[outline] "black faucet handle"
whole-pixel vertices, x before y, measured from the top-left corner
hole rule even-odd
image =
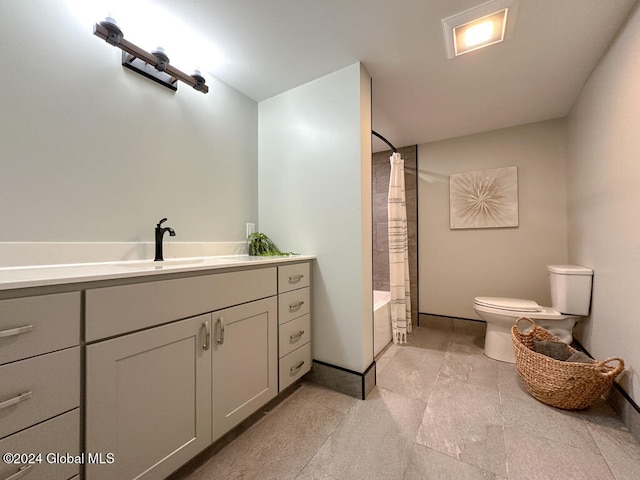
[[[161,228],[162,223],[166,222],[167,220],[167,218],[164,218],[160,220],[157,225],[158,228]]]

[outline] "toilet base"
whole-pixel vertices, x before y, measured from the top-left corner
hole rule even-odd
[[[493,323],[487,322],[484,350],[484,354],[490,358],[504,362],[515,363],[515,359],[514,354],[510,327],[506,329],[504,328],[500,328]]]
[[[516,317],[497,314],[480,310],[476,307],[475,311],[487,324],[484,349],[485,355],[493,359],[510,363],[515,363],[511,333],[511,328],[520,316],[528,316],[524,314]],[[547,329],[565,343],[569,344],[573,341],[572,330],[577,320],[577,317],[571,316],[563,316],[563,318],[555,320],[535,318],[535,314],[529,316],[537,325]]]

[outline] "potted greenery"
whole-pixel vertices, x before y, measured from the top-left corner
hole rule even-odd
[[[251,233],[248,238],[249,244],[249,255],[254,256],[274,256],[278,255],[289,256],[298,254],[291,252],[281,252],[269,237],[263,233],[257,232]]]

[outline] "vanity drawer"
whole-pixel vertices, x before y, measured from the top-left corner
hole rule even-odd
[[[311,369],[311,348],[310,343],[307,343],[279,360],[279,391],[283,390],[301,377]]]
[[[0,479],[11,478],[22,478],[30,480],[66,480],[79,473],[79,465],[75,463],[63,463],[49,456],[49,463],[46,457],[48,453],[63,455],[79,456],[79,444],[80,429],[79,424],[79,409],[69,412],[0,440],[0,455],[7,453],[23,453],[42,454],[41,461],[29,464],[8,464],[0,461]],[[25,465],[24,477],[20,476],[12,477]]]
[[[92,289],[86,291],[86,340],[89,342],[163,324],[174,321],[276,295],[277,291],[277,267],[264,268],[134,284]]]
[[[279,324],[281,325],[301,316],[308,314],[310,311],[310,288],[302,288],[300,289],[291,291],[278,296],[278,312]]]
[[[80,361],[79,346],[1,366],[0,367],[0,438],[4,437],[42,421],[78,407],[80,402]]]
[[[297,348],[309,342],[310,340],[310,315],[308,314],[279,326],[279,357],[281,358],[288,354]]]
[[[80,292],[64,293],[4,300],[0,300],[0,365],[10,362],[78,345],[80,337]]]
[[[281,293],[304,287],[308,287],[310,284],[310,265],[309,261],[304,263],[300,263],[278,267],[278,292]]]

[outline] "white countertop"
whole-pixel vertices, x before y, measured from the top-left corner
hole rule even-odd
[[[213,270],[234,267],[254,266],[285,263],[308,260],[313,260],[315,256],[306,255],[284,256],[264,256],[232,255],[226,256],[200,257],[167,259],[161,262],[155,262],[151,260],[95,263],[86,263],[55,265],[15,267],[0,268],[0,290],[78,283],[103,280],[142,277],[162,274],[206,270]]]

